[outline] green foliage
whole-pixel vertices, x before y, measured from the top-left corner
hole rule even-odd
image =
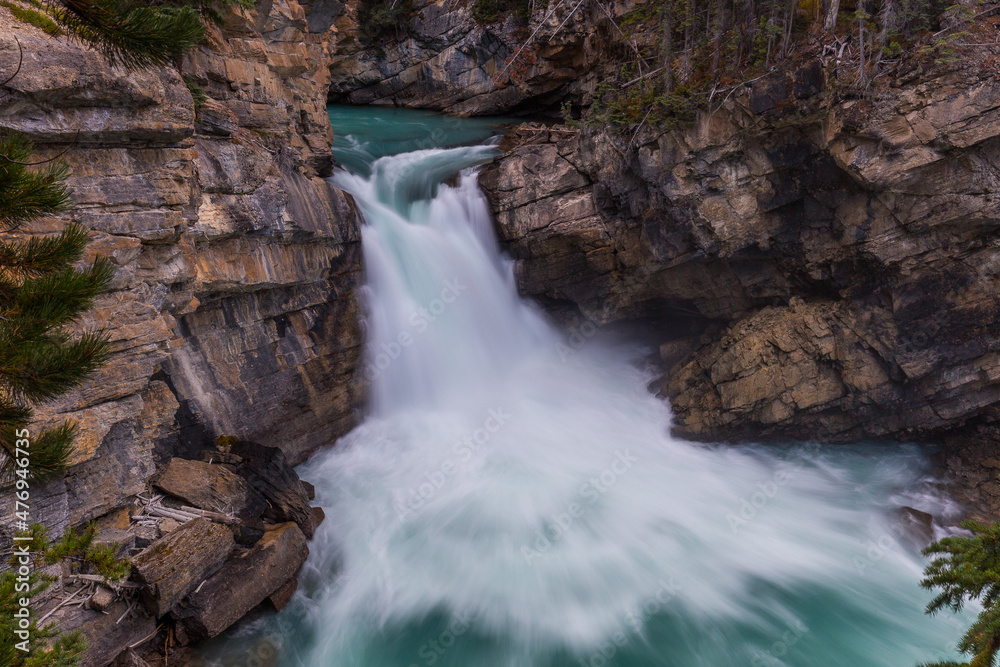
[[[48,588],[54,579],[40,574],[34,569],[43,564],[42,554],[48,547],[47,530],[38,523],[31,525],[29,531],[20,534],[21,537],[31,537],[30,541],[18,543],[27,546],[32,558],[32,571],[25,580],[18,581],[18,573],[14,568],[0,573],[0,664],[13,667],[74,667],[87,646],[86,642],[79,632],[70,633],[60,636],[53,623],[39,629],[33,613],[27,629],[31,639],[27,652],[18,650],[16,644],[22,640],[14,632],[19,628],[16,624],[15,613],[21,606],[21,598],[34,598]]]
[[[33,169],[26,165],[32,153],[32,144],[20,134],[0,134],[0,228],[10,230],[35,217],[64,211],[68,205],[68,194],[62,182],[67,173],[66,167],[50,164],[40,169]]]
[[[134,0],[59,0],[49,10],[55,20],[94,49],[102,53],[109,62],[130,69],[140,69],[168,64],[178,61],[184,53],[194,48],[204,36],[204,28],[197,10],[189,6],[142,4]]]
[[[777,68],[787,70],[796,66],[795,59],[801,52],[816,59],[818,42],[829,41],[823,30],[822,3],[781,0],[714,0],[710,3],[693,0],[639,0],[608,31],[622,35],[609,50],[623,67],[618,75],[604,82],[596,114],[591,110],[590,124],[610,122],[624,129],[643,120],[657,129],[676,127],[695,118],[695,111],[725,100],[731,92]],[[945,62],[955,54],[949,50],[957,42],[954,29],[932,37],[932,33],[940,31],[945,13],[953,20],[969,18],[970,10],[963,6],[948,7],[947,0],[869,0],[864,3],[843,2],[835,33],[850,44],[848,60],[839,65],[830,87],[845,91],[867,86],[888,60],[913,52]],[[495,4],[503,0],[478,0]],[[926,54],[919,50],[926,43]]]
[[[882,53],[887,58],[897,58],[903,53],[903,49],[900,43],[894,39],[893,39],[884,47]]]
[[[472,6],[472,14],[474,19],[481,24],[486,24],[495,22],[501,19],[505,13],[503,8],[498,0],[475,0]]]
[[[940,589],[940,593],[928,604],[926,612],[932,614],[946,608],[956,612],[961,611],[968,600],[979,600],[984,609],[959,642],[958,649],[962,653],[973,657],[968,663],[940,662],[922,667],[956,667],[963,664],[972,667],[994,667],[1000,649],[1000,524],[986,525],[966,520],[962,525],[973,535],[948,537],[929,545],[922,553],[936,556],[927,567],[921,585],[928,589]]]
[[[503,20],[511,12],[522,24],[526,24],[530,18],[531,7],[530,0],[476,0],[472,5],[472,15],[477,22],[485,25]]]
[[[378,45],[379,41],[387,37],[400,37],[405,33],[409,16],[412,10],[412,0],[362,0],[359,6],[358,13],[360,42],[366,46]]]
[[[661,79],[642,80],[622,92],[607,81],[599,85],[587,118],[587,125],[598,127],[610,124],[622,129],[632,127],[644,122],[654,127],[667,130],[680,127],[693,121],[699,106],[703,103],[702,94],[685,86],[678,86],[668,93]]]
[[[204,104],[207,99],[207,95],[205,90],[197,81],[193,75],[183,75],[183,79],[192,96],[195,114],[199,114]]]
[[[59,636],[53,623],[39,629],[35,618],[31,618],[28,629],[31,639],[27,652],[16,649],[16,644],[21,641],[15,633],[16,628],[14,614],[20,606],[18,601],[23,597],[34,598],[51,584],[32,573],[27,582],[18,582],[14,571],[8,570],[0,573],[0,663],[6,667],[74,667],[87,647],[86,641],[79,632],[70,633]],[[28,590],[20,590],[19,586],[27,586]]]
[[[566,100],[562,105],[560,110],[563,121],[566,126],[572,128],[577,128],[580,126],[580,122],[574,118],[572,111],[572,106],[569,100]]]
[[[28,8],[21,7],[5,0],[0,0],[0,6],[7,7],[18,20],[35,26],[41,29],[49,35],[56,36],[62,33],[61,29],[51,18],[36,10]]]
[[[23,430],[31,426],[34,405],[54,398],[80,382],[107,358],[107,337],[99,331],[73,336],[66,329],[91,307],[94,298],[108,287],[114,269],[106,259],[98,259],[82,270],[72,266],[81,259],[88,237],[87,229],[71,224],[58,235],[21,241],[0,241],[0,453],[0,482],[12,481],[17,459],[26,460],[30,476],[41,479],[61,473],[70,454],[75,428],[67,423],[43,431],[33,430],[26,443]],[[37,169],[26,164],[32,144],[17,134],[0,135],[0,229],[13,230],[32,219],[64,211],[69,197],[64,186],[65,168],[49,164]]]
[[[66,532],[61,540],[45,550],[45,559],[47,563],[52,564],[67,559],[73,559],[90,568],[110,582],[120,581],[128,577],[131,571],[131,565],[127,560],[119,559],[120,544],[114,543],[94,545],[93,540],[96,535],[96,525],[91,523],[81,529],[71,529]]]
[[[218,25],[224,24],[226,14],[232,9],[236,8],[241,11],[248,11],[253,9],[255,5],[255,0],[186,0],[186,4],[196,9],[204,16]]]

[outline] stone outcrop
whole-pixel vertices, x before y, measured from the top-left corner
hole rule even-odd
[[[189,596],[173,613],[188,639],[216,636],[245,615],[249,611],[287,585],[291,586],[288,598],[294,590],[294,577],[308,555],[306,538],[295,523],[289,522],[272,527],[252,548],[236,555],[215,575],[207,579],[198,591]]]
[[[78,663],[78,667],[104,667],[114,661],[119,654],[128,650],[130,644],[155,633],[156,627],[156,619],[140,610],[130,609],[130,603],[124,600],[117,600],[103,612],[86,610],[81,607],[70,607],[59,620],[61,626],[78,628],[88,643],[88,649]]]
[[[218,571],[229,556],[235,545],[232,533],[227,527],[213,522],[205,518],[198,518],[185,524],[151,545],[132,559],[137,580],[144,585],[146,609],[157,617],[163,616],[186,596],[197,588],[204,580]]]
[[[235,470],[250,483],[257,492],[265,499],[267,506],[263,513],[264,519],[274,523],[281,523],[291,521],[297,523],[307,538],[312,538],[314,530],[313,510],[310,506],[306,487],[300,483],[298,476],[280,449],[261,445],[247,441],[237,441],[231,445],[229,450],[230,460],[236,462]]]
[[[654,319],[667,342],[661,394],[673,402],[677,432],[697,439],[800,438],[840,442],[867,438],[936,439],[996,421],[1000,404],[1000,203],[996,195],[1000,181],[1000,97],[987,52],[958,65],[906,72],[869,99],[840,100],[824,90],[824,67],[818,62],[756,82],[690,129],[658,133],[645,129],[630,141],[599,131],[524,125],[501,146],[507,151],[481,174],[506,249],[515,257],[519,288],[552,308],[602,323],[635,318]]]
[[[148,644],[141,653],[163,645],[167,661],[172,645],[186,646],[194,640],[215,636],[263,604],[279,609],[288,604],[298,587],[297,575],[308,554],[307,539],[323,520],[323,509],[308,507],[306,489],[278,449],[240,440],[225,447],[231,451],[203,450],[202,455],[213,462],[172,459],[153,482],[157,494],[137,498],[137,505],[98,519],[94,544],[114,545],[120,558],[131,563],[131,574],[125,580],[108,582],[85,558],[48,567],[55,586],[36,598],[36,612],[50,615],[62,632],[79,631],[92,641],[84,656],[84,664],[100,666],[134,660],[128,650]],[[277,499],[301,499],[306,517],[302,524],[278,521],[262,499],[264,495]],[[283,474],[255,477],[252,483],[236,472],[249,459],[264,467],[281,468]],[[71,602],[79,598],[83,609],[65,607],[60,601]],[[116,614],[114,626],[109,628],[106,616]],[[200,482],[204,492],[194,492]]]
[[[563,3],[547,6],[539,3],[531,17],[521,18],[507,11],[494,22],[481,24],[473,17],[473,2],[415,0],[401,32],[369,41],[359,29],[361,0],[348,0],[335,20],[338,38],[331,64],[330,101],[354,104],[377,104],[441,110],[460,115],[485,115],[524,109],[536,113],[542,109],[555,109],[564,101],[589,103],[603,67],[610,66],[610,60],[601,56],[620,46],[617,33],[604,11],[611,11],[618,18],[635,3],[611,4],[603,11],[598,6]]]
[[[153,480],[154,487],[166,493],[186,501],[191,506],[206,510],[234,515],[243,518],[256,518],[261,516],[266,508],[265,501],[250,485],[245,479],[221,465],[214,465],[203,462],[172,458]]]
[[[358,219],[346,194],[328,184],[332,135],[325,107],[332,31],[311,31],[305,7],[294,0],[278,0],[241,14],[234,10],[221,26],[209,26],[207,42],[182,63],[186,82],[175,68],[135,73],[112,68],[98,54],[65,37],[54,38],[0,10],[0,63],[17,64],[19,43],[25,55],[20,71],[1,91],[0,127],[22,131],[36,142],[39,157],[57,157],[69,166],[74,206],[67,214],[41,221],[24,233],[50,233],[72,220],[92,230],[88,255],[106,255],[116,267],[112,291],[100,298],[80,326],[107,330],[112,342],[112,359],[84,384],[41,411],[41,423],[72,419],[81,429],[66,479],[32,488],[33,514],[59,536],[65,527],[94,519],[126,504],[171,457],[192,458],[218,435],[235,434],[281,448],[294,464],[351,428],[361,392],[354,372],[361,350],[355,291],[361,270]],[[0,493],[3,522],[10,521],[9,494]],[[207,96],[198,110],[188,87]]]

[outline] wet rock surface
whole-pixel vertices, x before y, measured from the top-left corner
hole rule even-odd
[[[154,487],[180,499],[197,508],[235,515],[244,518],[256,518],[262,515],[267,506],[265,501],[250,485],[245,479],[223,466],[188,460],[172,458],[153,480]]]
[[[74,208],[22,230],[23,236],[54,233],[71,220],[91,229],[87,261],[99,254],[110,258],[116,269],[112,288],[80,322],[83,329],[104,328],[112,341],[112,358],[89,381],[39,411],[40,426],[70,418],[80,428],[66,477],[32,487],[32,513],[57,539],[67,528],[98,520],[97,544],[119,543],[122,557],[135,559],[134,579],[87,596],[86,607],[64,606],[49,617],[63,630],[81,629],[90,643],[83,665],[136,664],[150,645],[170,646],[176,642],[171,611],[210,578],[226,591],[217,574],[232,559],[266,541],[265,527],[292,516],[302,524],[293,557],[250,559],[239,576],[270,582],[263,593],[243,594],[240,604],[257,604],[293,581],[315,519],[292,467],[351,428],[362,393],[356,376],[361,338],[355,294],[361,271],[359,220],[348,196],[325,181],[332,167],[326,100],[332,29],[312,30],[303,4],[282,0],[224,16],[221,25],[209,24],[206,41],[182,63],[189,82],[204,89],[207,98],[197,111],[189,87],[174,66],[140,74],[121,71],[72,39],[50,36],[0,8],[0,62],[17,63],[20,43],[25,55],[20,72],[0,89],[0,128],[23,131],[35,142],[39,158],[58,157],[69,166]],[[194,460],[221,435],[238,434],[279,449],[281,471],[248,479],[217,450],[211,463]],[[14,494],[0,489],[0,550],[10,544]],[[62,574],[53,590],[82,596],[96,581]],[[145,512],[157,494],[164,509],[192,508],[205,513],[170,518]],[[265,526],[266,493],[284,500]],[[270,481],[265,491],[252,486],[259,478]]]
[[[118,543],[120,557],[131,561],[133,575],[121,582],[106,582],[102,577],[55,566],[56,588],[41,602],[40,613],[53,612],[52,619],[62,631],[80,630],[88,637],[100,635],[85,655],[85,665],[127,664],[148,653],[151,646],[165,646],[165,655],[150,657],[153,663],[182,656],[184,645],[215,636],[261,606],[280,609],[288,604],[298,587],[297,575],[308,554],[307,539],[323,521],[323,509],[309,506],[306,488],[279,449],[247,441],[222,444],[224,450],[202,449],[201,458],[218,462],[172,459],[151,483],[151,489],[137,497],[136,504],[99,519],[94,544]],[[57,607],[60,601],[80,596],[83,607]],[[304,515],[302,526],[286,517],[294,514]],[[115,615],[114,628],[108,629],[107,615]],[[249,469],[262,471],[248,477],[240,476]],[[249,497],[257,502],[239,503]]]

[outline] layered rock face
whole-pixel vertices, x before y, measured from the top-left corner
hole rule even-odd
[[[773,437],[850,441],[868,437],[914,439],[985,429],[1000,416],[1000,206],[996,194],[1000,181],[1000,90],[984,53],[980,60],[928,72],[913,70],[876,99],[830,102],[821,62],[761,80],[690,129],[618,139],[602,132],[524,125],[504,147],[509,150],[484,170],[481,181],[496,213],[500,236],[516,260],[520,290],[554,307],[572,307],[596,323],[657,316],[673,339],[662,347],[667,373],[661,393],[672,401],[678,433],[698,439]]]
[[[507,11],[496,21],[484,24],[474,19],[472,2],[415,0],[402,33],[367,43],[359,27],[360,0],[348,0],[335,20],[338,38],[331,64],[330,101],[354,104],[377,104],[433,109],[461,115],[485,115],[526,108],[535,113],[544,108],[555,108],[563,99],[588,104],[601,68],[610,65],[611,59],[602,56],[622,47],[614,25],[606,19],[605,11],[617,17],[635,5],[633,1],[606,7],[566,2],[537,7],[525,21]]]
[[[134,74],[112,68],[97,54],[65,38],[53,38],[1,11],[0,63],[17,64],[19,41],[25,56],[20,72],[4,87],[0,126],[23,132],[36,142],[40,156],[58,156],[70,166],[74,209],[24,232],[54,232],[72,219],[92,230],[88,253],[110,256],[117,270],[112,291],[101,298],[82,326],[105,329],[113,342],[113,357],[94,377],[40,412],[41,421],[76,420],[81,430],[66,479],[32,490],[32,516],[53,528],[52,534],[109,512],[146,487],[148,478],[170,457],[191,458],[217,435],[234,434],[281,448],[294,464],[349,429],[360,394],[354,375],[361,348],[355,294],[361,267],[358,219],[346,195],[329,185],[331,131],[325,108],[330,31],[310,32],[305,8],[293,0],[278,0],[209,28],[208,43],[186,59],[182,69],[199,98],[197,103],[176,68]]]

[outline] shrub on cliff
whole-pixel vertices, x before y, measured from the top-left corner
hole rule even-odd
[[[119,544],[92,545],[97,531],[92,523],[82,530],[69,530],[56,544],[50,544],[45,527],[36,523],[20,536],[31,538],[18,544],[24,546],[30,555],[31,571],[28,576],[20,578],[15,567],[0,574],[0,665],[7,667],[73,667],[87,648],[86,640],[79,631],[60,635],[54,623],[40,628],[34,618],[26,619],[27,627],[22,627],[19,620],[20,598],[34,598],[50,586],[54,578],[37,572],[42,565],[51,565],[69,559],[75,567],[82,567],[104,577],[106,581],[117,581],[126,577],[131,569],[131,562],[117,558]],[[20,557],[15,555],[12,559],[12,565],[20,565]],[[17,630],[26,631],[27,641],[18,636]]]
[[[936,556],[925,570],[925,577],[921,584],[924,588],[942,590],[927,606],[927,613],[936,613],[946,607],[958,613],[968,600],[979,600],[984,608],[958,644],[961,653],[972,656],[968,663],[940,662],[921,667],[994,667],[1000,652],[1000,524],[986,525],[974,522],[964,522],[963,526],[972,532],[972,536],[959,536],[947,537],[928,546],[923,553]]]
[[[36,575],[31,575],[26,582],[18,582],[13,570],[0,573],[0,665],[7,667],[73,667],[86,649],[86,641],[79,632],[60,635],[52,625],[39,628],[35,619],[30,619],[27,630],[32,640],[22,650],[17,647],[21,640],[15,633],[17,628],[15,615],[19,608],[16,601],[21,597],[35,597],[51,583],[41,579]],[[18,586],[27,586],[23,590]]]
[[[27,477],[43,478],[60,474],[66,466],[76,428],[66,423],[40,431],[32,427],[34,405],[57,397],[80,382],[108,357],[108,340],[102,331],[74,334],[71,328],[109,286],[114,271],[109,261],[100,257],[81,269],[77,266],[88,240],[87,228],[71,224],[54,236],[17,238],[13,233],[26,223],[65,210],[70,200],[64,182],[68,170],[47,160],[32,161],[32,144],[20,134],[0,131],[0,230],[8,235],[0,244],[0,484],[14,480],[17,490],[27,485]],[[175,63],[205,35],[199,12],[193,8],[119,0],[57,0],[43,9],[70,33],[102,53],[109,62],[132,70]],[[73,667],[87,646],[79,632],[60,635],[53,625],[39,628],[33,615],[26,620],[32,641],[22,650],[17,647],[17,630],[24,630],[15,613],[22,609],[21,599],[34,597],[52,582],[32,569],[26,578],[11,568],[0,573],[0,665],[15,667]],[[32,525],[34,564],[72,558],[111,580],[128,576],[130,564],[118,560],[116,545],[93,546],[94,529],[91,525],[81,532],[70,530],[59,544],[49,548],[42,527]],[[21,70],[19,65],[0,85],[8,83]]]
[[[389,37],[401,38],[406,30],[408,18],[412,10],[412,0],[362,0],[358,9],[359,41],[365,46],[378,46],[380,41],[384,38]]]
[[[616,73],[604,80],[604,88],[595,92],[595,102],[586,120],[595,127],[611,125],[623,130],[645,124],[663,130],[692,121],[697,110],[716,107],[744,86],[774,71],[788,70],[790,64],[836,54],[837,67],[830,69],[831,84],[844,94],[862,95],[878,77],[906,58],[939,62],[956,56],[953,51],[973,17],[970,10],[936,0],[861,0],[841,5],[840,0],[807,0],[799,3],[786,0],[639,0],[617,20],[605,9],[609,37],[605,56],[617,65]],[[476,0],[486,3],[500,0]]]

